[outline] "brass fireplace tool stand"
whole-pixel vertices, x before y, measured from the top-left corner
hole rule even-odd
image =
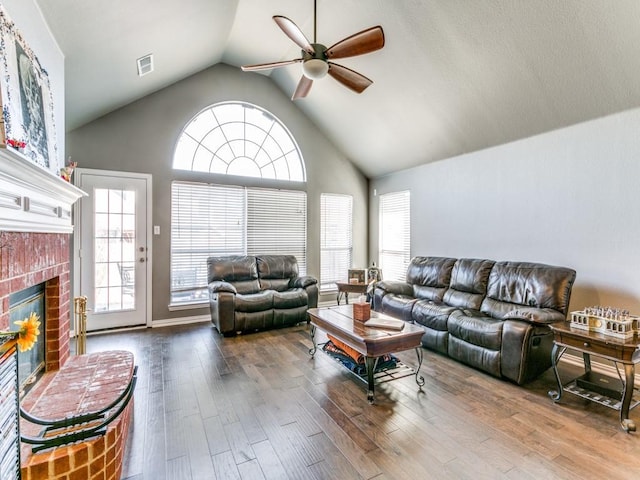
[[[74,325],[76,345],[76,355],[81,355],[86,353],[87,315],[87,298],[86,296],[74,297]]]

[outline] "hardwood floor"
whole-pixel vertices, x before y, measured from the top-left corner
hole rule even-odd
[[[312,360],[307,353],[311,345],[306,325],[228,338],[221,337],[209,323],[89,336],[87,352],[122,348],[133,352],[139,369],[134,418],[130,432],[122,478],[130,480],[235,479],[501,479],[636,479],[640,470],[640,433],[626,434],[618,427],[617,412],[567,394],[555,405],[546,395],[554,383],[551,370],[523,388],[500,380],[426,350],[421,371],[427,382],[420,393],[412,376],[376,387],[376,404],[370,407],[366,400],[365,385],[320,351]],[[415,364],[415,352],[398,354],[405,363]],[[563,363],[561,372],[568,377],[577,370]],[[630,413],[640,428],[639,409]]]

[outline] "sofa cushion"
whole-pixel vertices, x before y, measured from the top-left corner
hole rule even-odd
[[[381,307],[381,312],[406,321],[412,321],[412,308],[417,299],[409,296],[393,294],[388,294],[383,297]]]
[[[491,260],[475,259],[458,259],[452,270],[450,284],[444,295],[443,300],[446,304],[457,307],[479,310],[486,293],[489,275],[495,262]]]
[[[452,313],[448,320],[448,330],[450,335],[465,341],[465,342],[492,350],[500,350],[501,346],[502,336],[504,321],[492,318],[475,311],[467,310],[461,311],[457,310]]]
[[[273,309],[273,297],[274,292],[268,290],[248,295],[239,294],[235,296],[235,312],[256,312]]]
[[[227,282],[233,285],[238,293],[243,294],[250,294],[260,292],[260,285],[258,281],[258,275],[256,257],[252,256],[221,256],[219,257],[210,257],[207,259],[208,271],[208,283],[215,281],[222,281]]]
[[[302,287],[281,292],[273,291],[273,307],[277,309],[282,309],[295,308],[308,305],[308,296],[306,291]]]
[[[449,316],[456,308],[443,303],[424,300],[417,300],[413,306],[411,316],[414,322],[434,330],[441,331],[447,331],[447,321]]]
[[[298,266],[296,257],[292,255],[266,255],[257,257],[257,268],[261,289],[266,290],[275,290],[281,292],[291,287],[293,280],[298,277]]]
[[[481,306],[481,312],[496,318],[504,318],[506,314],[520,306],[554,309],[563,314],[567,313],[571,290],[575,277],[575,271],[568,268],[551,266],[542,264],[522,262],[497,262],[494,266],[489,277],[487,289],[487,295]]]
[[[453,267],[456,261],[454,258],[438,257],[424,257],[416,256],[411,261],[408,267],[406,278],[407,283],[413,285],[413,296],[418,299],[437,300],[442,300],[444,294],[449,284]]]

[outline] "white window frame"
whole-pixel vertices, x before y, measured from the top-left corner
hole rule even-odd
[[[284,124],[270,112],[258,106],[246,102],[230,101],[215,104],[203,109],[188,122],[178,137],[173,157],[173,165],[174,169],[288,181],[306,182],[306,172],[301,152],[294,138]]]
[[[379,206],[379,265],[386,280],[395,280],[404,281],[410,260],[410,191],[399,191],[380,195]]]
[[[321,232],[320,247],[320,292],[337,291],[336,282],[347,280],[348,270],[352,267],[353,251],[353,199],[351,195],[322,193],[320,199],[321,212],[320,217]]]

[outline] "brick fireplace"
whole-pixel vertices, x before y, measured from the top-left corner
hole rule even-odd
[[[128,384],[135,385],[134,360],[131,352],[115,351],[70,357],[71,299],[70,249],[73,230],[71,208],[85,193],[11,149],[0,148],[0,329],[10,330],[10,295],[32,286],[44,284],[44,306],[45,350],[45,373],[20,401],[23,408],[36,417],[55,419],[68,418],[109,408]],[[105,428],[104,434],[68,444],[34,452],[26,440],[21,443],[21,475],[24,480],[67,480],[71,479],[114,480],[119,479],[133,405],[132,401],[122,405],[123,409]],[[39,437],[42,426],[22,419],[19,432],[27,437]]]
[[[70,352],[70,278],[69,249],[70,235],[57,233],[0,232],[0,329],[9,329],[9,295],[34,285],[45,283],[46,325],[45,370],[50,371],[59,369],[68,360]]]
[[[80,198],[86,194],[58,176],[34,163],[19,152],[10,148],[0,148],[0,329],[10,329],[9,308],[10,294],[21,291],[28,287],[45,283],[46,344],[45,349],[45,371],[52,371],[61,368],[70,356],[70,244],[73,231],[71,206]]]

